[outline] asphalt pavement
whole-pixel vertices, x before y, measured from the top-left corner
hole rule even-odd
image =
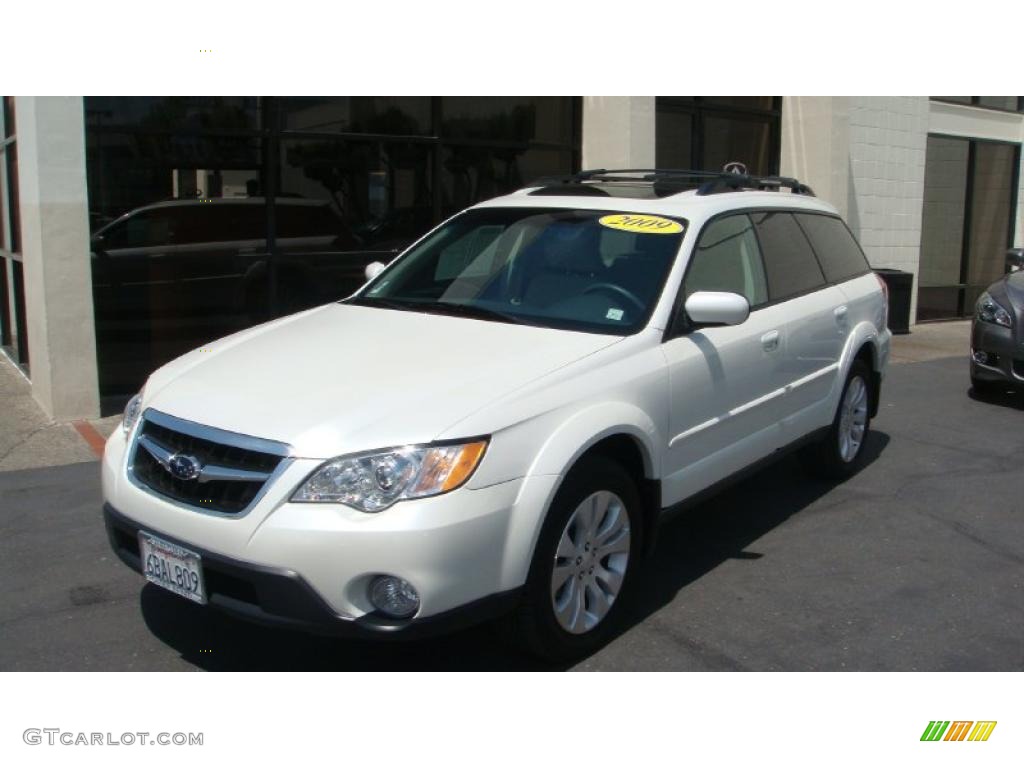
[[[1024,394],[981,400],[969,395],[966,358],[925,354],[890,367],[867,451],[870,462],[860,474],[838,487],[811,481],[792,457],[772,465],[664,527],[622,632],[606,647],[575,668],[591,670],[1023,670],[1024,661]],[[546,668],[531,658],[507,648],[488,626],[417,643],[339,641],[262,628],[212,613],[145,583],[110,553],[102,524],[98,463],[88,461],[0,473],[0,670],[514,670]]]

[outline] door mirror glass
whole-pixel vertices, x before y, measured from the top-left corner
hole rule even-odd
[[[386,266],[383,262],[375,261],[366,266],[364,271],[365,277],[369,280],[371,280],[377,276]]]
[[[1011,271],[1017,271],[1024,268],[1024,248],[1015,248],[1007,250],[1006,261],[1007,265]]]
[[[745,297],[735,293],[710,291],[698,291],[689,296],[685,303],[685,311],[691,323],[697,326],[738,325],[746,321],[750,312],[750,305]]]

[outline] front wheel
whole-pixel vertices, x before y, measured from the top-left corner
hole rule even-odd
[[[857,472],[863,465],[864,447],[870,428],[871,410],[870,368],[861,360],[857,360],[853,364],[846,380],[834,420],[825,437],[820,441],[807,446],[802,450],[802,457],[806,466],[815,474],[827,480],[836,481],[845,480]]]
[[[607,640],[613,630],[635,570],[639,552],[641,500],[634,481],[619,464],[603,456],[586,457],[570,471],[556,495],[538,540],[521,606],[510,619],[517,637],[529,650],[547,659],[560,661],[578,658],[595,650]]]

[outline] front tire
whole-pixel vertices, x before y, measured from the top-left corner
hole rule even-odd
[[[855,360],[847,377],[833,423],[823,439],[804,448],[802,455],[805,465],[815,475],[833,482],[845,480],[861,469],[864,459],[864,446],[870,430],[872,392],[870,384],[872,372],[868,365],[861,360]]]
[[[595,455],[583,459],[570,471],[556,495],[540,534],[531,565],[522,603],[510,619],[519,642],[535,654],[552,661],[566,661],[587,655],[603,645],[613,632],[637,567],[640,550],[641,498],[634,481],[621,465],[606,457]]]

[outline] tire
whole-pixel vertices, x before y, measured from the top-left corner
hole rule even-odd
[[[801,452],[803,462],[813,475],[832,482],[842,481],[852,476],[862,468],[864,461],[864,447],[870,431],[871,411],[871,368],[861,360],[855,360],[845,382],[834,419],[824,438],[805,447]]]
[[[638,568],[641,549],[642,501],[635,482],[622,466],[607,457],[595,455],[583,459],[569,472],[555,496],[537,542],[521,604],[508,620],[510,632],[518,643],[532,653],[550,661],[568,661],[588,655],[604,644],[615,629]],[[556,612],[556,600],[564,609]],[[590,517],[593,525],[585,526]]]

